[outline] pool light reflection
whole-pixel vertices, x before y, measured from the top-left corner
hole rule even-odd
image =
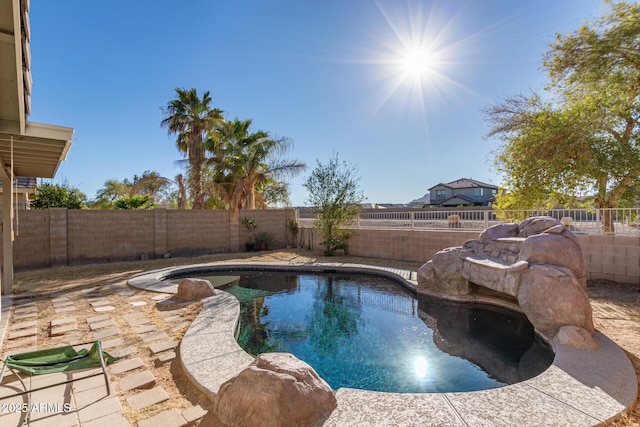
[[[413,365],[415,372],[417,378],[422,379],[426,378],[426,376],[428,372],[428,363],[426,359],[422,356],[416,356],[413,361]]]

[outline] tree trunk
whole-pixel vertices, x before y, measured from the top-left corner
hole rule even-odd
[[[246,191],[246,204],[245,208],[247,209],[254,210],[255,208],[255,185],[253,181],[249,179],[248,185]]]
[[[182,209],[182,210],[186,209],[186,188],[184,184],[184,180],[182,174],[180,174],[176,176],[176,182],[178,186],[178,209]]]
[[[202,191],[202,172],[199,166],[192,168],[192,180],[193,198],[193,202],[192,209],[203,209],[204,205],[204,195]]]
[[[601,232],[604,234],[614,234],[615,232],[614,217],[613,213],[615,212],[610,209],[606,208],[600,210],[601,216]]]

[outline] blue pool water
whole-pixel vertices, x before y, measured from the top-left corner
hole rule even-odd
[[[369,275],[235,272],[241,276],[239,282],[224,290],[238,297],[242,308],[237,342],[249,353],[255,355],[265,352],[288,352],[311,365],[333,389],[344,387],[387,392],[447,392],[480,390],[494,388],[528,379],[544,371],[552,363],[553,353],[535,337],[532,326],[524,316],[498,309],[449,303],[441,300],[418,298],[393,281]]]

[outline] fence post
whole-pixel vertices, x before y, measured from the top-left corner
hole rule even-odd
[[[484,229],[487,229],[489,226],[489,212],[490,211],[487,210],[483,211],[484,223]]]
[[[414,231],[415,214],[415,212],[412,212],[414,211],[410,212],[411,227],[411,231]]]
[[[161,258],[165,254],[169,252],[168,243],[168,222],[166,209],[160,208],[152,210],[154,221],[154,245],[153,250],[155,258]]]
[[[50,262],[50,266],[64,266],[68,265],[68,210],[65,208],[50,208],[49,212]]]
[[[600,212],[600,208],[596,208],[596,221],[597,235],[600,235],[602,229],[600,225],[601,223]]]
[[[237,252],[242,250],[240,244],[241,246],[240,239],[240,228],[239,221],[235,220],[229,212],[227,221],[229,225],[229,239],[228,246],[229,252]]]

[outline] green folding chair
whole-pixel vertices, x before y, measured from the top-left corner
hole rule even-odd
[[[4,377],[6,367],[17,377],[25,391],[2,397],[0,400],[27,394],[27,409],[24,424],[28,421],[31,405],[31,393],[49,388],[100,375],[104,375],[105,384],[107,391],[107,396],[111,394],[106,367],[106,365],[119,359],[103,351],[100,341],[77,344],[75,346],[93,344],[90,349],[83,348],[77,351],[71,345],[16,354],[7,356],[3,361],[3,367],[0,373],[0,385]],[[19,372],[30,375],[38,375],[92,368],[102,367],[102,371],[93,374],[29,390]]]

